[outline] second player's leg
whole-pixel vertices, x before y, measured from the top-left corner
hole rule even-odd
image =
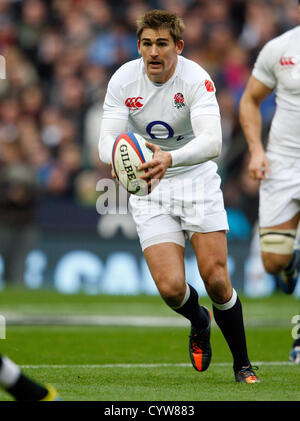
[[[277,225],[265,228],[263,227],[260,228],[260,238],[262,259],[265,268],[268,273],[277,274],[283,270],[289,263],[292,259],[297,228],[299,223],[300,213],[298,213],[288,221]]]

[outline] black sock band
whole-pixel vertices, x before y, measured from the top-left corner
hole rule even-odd
[[[209,322],[207,313],[199,304],[198,299],[199,299],[197,291],[188,283],[190,290],[190,295],[184,305],[178,308],[173,308],[173,310],[187,318],[191,323],[194,328],[199,331],[203,330],[207,327]]]
[[[38,401],[42,399],[46,396],[48,392],[46,388],[39,384],[33,381],[27,377],[25,375],[21,374],[15,385],[7,389],[6,390],[18,401]]]
[[[214,318],[217,324],[221,330],[227,342],[233,356],[234,362],[234,370],[239,370],[242,366],[246,366],[250,364],[247,352],[246,340],[245,335],[241,302],[238,297],[237,297],[234,305],[230,308],[225,310],[221,310],[213,305]]]
[[[1,384],[4,389],[9,393],[18,401],[37,401],[42,399],[48,394],[48,390],[43,386],[27,377],[21,372],[19,367],[13,362],[9,359],[0,355],[0,366]]]

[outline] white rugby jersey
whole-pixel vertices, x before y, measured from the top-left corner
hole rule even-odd
[[[202,115],[208,115],[220,116],[219,108],[215,94],[215,88],[208,73],[198,64],[179,55],[175,72],[165,84],[155,84],[147,76],[142,58],[131,61],[120,67],[112,77],[109,83],[103,109],[103,118],[123,119],[128,121],[127,130],[140,134],[148,141],[158,145],[165,151],[172,151],[180,148],[195,138],[191,123],[191,118]],[[177,167],[167,169],[167,175],[188,171],[189,167]],[[212,163],[206,162],[200,165],[209,165]]]
[[[263,48],[258,57],[253,70],[253,76],[270,88],[276,90],[276,111],[271,126],[267,150],[289,156],[300,156],[300,26],[297,27],[270,41]]]

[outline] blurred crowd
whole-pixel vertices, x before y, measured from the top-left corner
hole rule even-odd
[[[223,150],[219,165],[223,176],[225,201],[227,207],[242,208],[251,224],[256,221],[258,185],[247,177],[246,167],[248,158],[245,143],[238,121],[238,103],[256,57],[262,46],[273,37],[299,24],[297,0],[73,0],[0,0],[0,54],[6,58],[6,79],[0,80],[0,172],[1,188],[0,215],[12,216],[11,209],[26,206],[28,219],[32,217],[30,211],[41,197],[49,201],[61,198],[82,206],[94,207],[97,198],[96,183],[101,177],[110,177],[110,170],[99,161],[97,149],[101,119],[101,109],[108,81],[113,72],[124,62],[138,57],[136,45],[135,24],[136,18],[149,9],[158,8],[176,12],[184,19],[186,26],[184,56],[201,64],[210,74],[215,83],[222,116],[223,140]],[[274,109],[274,98],[270,97],[263,105],[264,131],[268,128]],[[18,175],[22,169],[23,176]]]

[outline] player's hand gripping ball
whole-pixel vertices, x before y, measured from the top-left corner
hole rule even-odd
[[[145,141],[142,136],[139,135],[132,132],[124,132],[118,136],[115,140],[112,151],[112,166],[115,174],[120,183],[124,186],[127,191],[133,194],[141,196],[146,195],[149,193],[147,181],[138,178],[148,172],[148,169],[140,171],[136,169],[142,164],[152,159],[153,157],[153,152],[145,145]]]

